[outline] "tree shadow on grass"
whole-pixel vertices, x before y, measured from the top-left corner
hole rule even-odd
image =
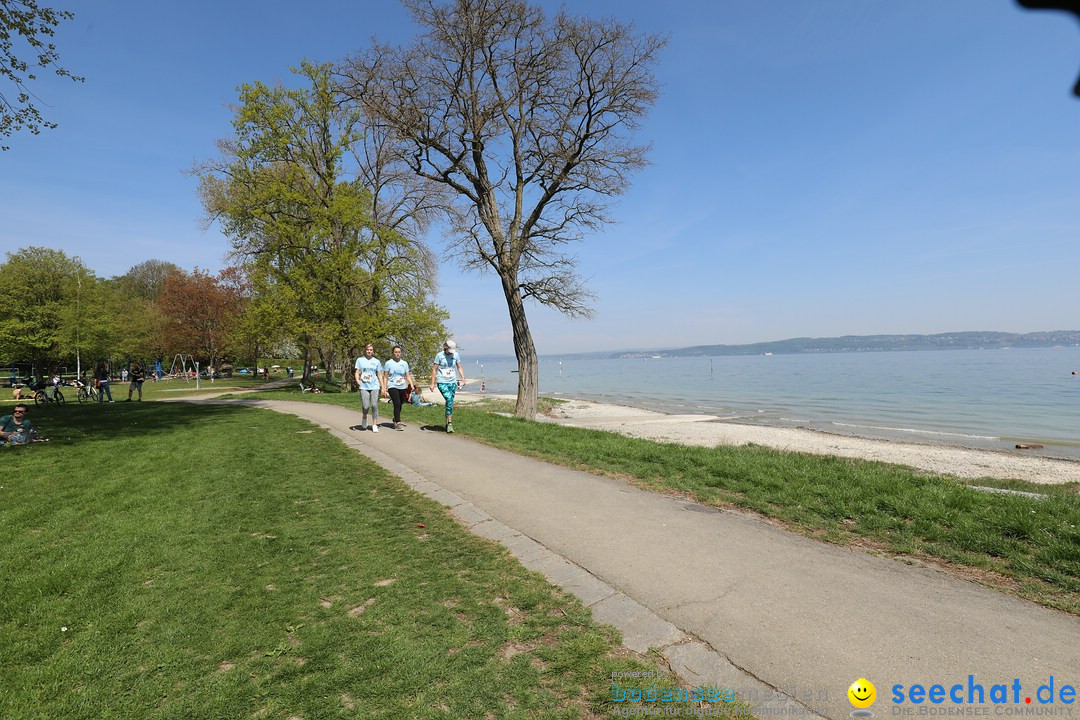
[[[3,447],[4,451],[35,451],[64,452],[75,446],[85,446],[96,441],[136,435],[150,442],[178,427],[233,416],[240,412],[250,412],[251,408],[239,405],[201,404],[182,402],[142,402],[103,404],[94,403],[82,404],[68,402],[63,406],[29,407],[29,418],[39,437],[50,439],[48,444],[38,443],[20,447]],[[0,409],[0,415],[8,414],[10,410]]]

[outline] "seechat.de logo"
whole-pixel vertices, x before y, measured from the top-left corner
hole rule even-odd
[[[860,678],[849,686],[847,694],[850,702],[856,708],[850,715],[853,717],[873,717],[873,713],[868,708],[876,701],[876,688],[872,683],[864,678]]]

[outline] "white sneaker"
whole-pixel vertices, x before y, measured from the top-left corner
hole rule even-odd
[[[376,433],[380,431],[379,430],[378,426],[373,424],[371,430],[372,428],[372,432]]]

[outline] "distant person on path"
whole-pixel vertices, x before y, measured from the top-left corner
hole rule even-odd
[[[98,390],[98,403],[104,402],[104,398],[107,394],[109,403],[114,403],[109,385],[109,371],[105,362],[100,362],[95,369],[95,380]]]
[[[378,421],[379,417],[378,400],[380,396],[380,389],[384,395],[387,390],[382,385],[382,363],[374,355],[373,345],[369,343],[365,347],[364,355],[356,360],[354,374],[355,380],[358,385],[362,406],[362,421],[359,429],[363,431],[367,429],[367,418],[370,409],[372,416],[371,428],[372,432],[378,432]]]
[[[129,375],[130,380],[129,391],[127,402],[131,402],[133,391],[138,390],[138,401],[141,402],[142,398],[142,387],[145,380],[145,371],[137,360],[132,366]]]
[[[434,393],[436,384],[445,401],[446,433],[454,433],[452,422],[453,402],[456,391],[459,387],[464,387],[466,380],[455,341],[447,339],[444,344],[443,350],[435,356],[432,368],[430,390]]]
[[[400,421],[401,408],[404,401],[404,396],[408,388],[416,386],[414,380],[411,375],[408,363],[402,359],[402,347],[396,344],[392,351],[392,359],[384,363],[383,378],[384,394],[388,394],[393,404],[393,421],[395,430],[404,430],[404,426]]]
[[[128,371],[126,368],[122,370],[121,375],[122,383],[126,383],[129,375]]]
[[[28,405],[21,403],[14,405],[13,414],[0,417],[0,445],[6,444],[17,445],[30,443],[33,438],[33,427],[27,417],[28,413]]]

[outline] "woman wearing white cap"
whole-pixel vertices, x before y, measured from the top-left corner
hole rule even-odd
[[[453,433],[452,418],[454,396],[457,388],[465,386],[466,380],[455,341],[447,339],[444,344],[443,350],[436,355],[433,363],[430,389],[433,393],[437,385],[445,400],[446,432]]]

